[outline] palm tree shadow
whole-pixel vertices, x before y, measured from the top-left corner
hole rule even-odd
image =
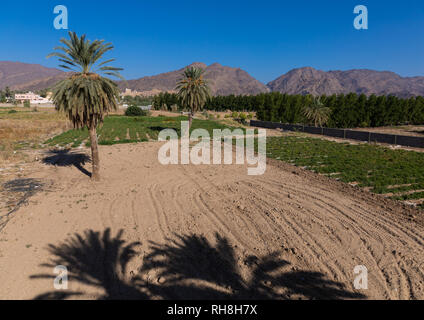
[[[211,245],[206,238],[194,235],[188,236],[176,236],[178,240],[168,240],[168,244],[162,245],[152,242],[151,253],[145,257],[141,272],[147,272],[156,270],[158,278],[165,279],[163,285],[155,285],[149,284],[149,292],[164,299],[217,300],[266,300],[289,299],[294,295],[307,299],[327,299],[331,300],[342,299],[358,299],[366,297],[361,294],[348,291],[343,284],[326,279],[325,275],[319,272],[303,271],[290,271],[290,263],[280,258],[280,254],[276,252],[262,257],[248,256],[241,263],[246,266],[243,273],[239,267],[237,255],[227,239],[223,238],[216,234],[216,245]]]
[[[159,296],[165,299],[230,299],[232,295],[225,291],[234,288],[240,291],[243,287],[243,282],[239,275],[239,271],[236,256],[229,243],[228,240],[217,235],[217,244],[214,248],[204,237],[193,235],[191,236],[177,236],[177,240],[168,240],[167,244],[162,245],[155,243],[151,243],[151,253],[144,258],[142,267],[139,270],[141,274],[147,274],[152,273],[156,274],[157,279],[162,279],[166,282],[161,285],[151,282],[147,282],[149,292],[155,296]],[[189,284],[194,281],[198,284]]]
[[[103,289],[105,294],[98,298],[104,300],[143,299],[147,299],[147,296],[130,283],[125,277],[128,264],[137,253],[134,249],[139,245],[138,241],[127,245],[122,239],[123,231],[121,230],[116,237],[112,238],[110,228],[101,233],[92,231],[86,231],[82,236],[77,234],[59,246],[49,245],[49,250],[53,257],[51,261],[43,266],[51,269],[59,265],[67,266],[69,274],[69,281],[75,281],[98,288]],[[50,292],[39,295],[34,299],[65,299],[74,296],[84,294],[81,292],[68,292],[58,291],[56,292]],[[54,279],[56,275],[45,274],[31,276],[32,279]]]
[[[49,250],[53,257],[50,263],[43,265],[51,269],[58,265],[68,266],[70,281],[75,280],[84,284],[103,289],[105,294],[98,298],[115,300],[128,299],[143,299],[226,300],[250,300],[289,299],[294,295],[307,299],[354,299],[365,298],[363,295],[348,291],[343,284],[329,280],[322,273],[306,271],[291,271],[290,263],[280,258],[278,252],[262,257],[248,256],[243,261],[239,258],[228,240],[216,234],[216,244],[212,244],[204,237],[195,235],[183,236],[176,236],[176,240],[168,240],[165,244],[151,243],[149,254],[144,257],[135,277],[131,278],[126,277],[127,264],[138,254],[135,250],[139,243],[126,244],[122,237],[122,229],[115,238],[111,237],[110,230],[106,229],[103,233],[87,231],[82,235],[76,235],[59,246],[50,245]],[[36,297],[36,299],[63,299],[82,294],[81,292],[48,292]],[[34,279],[52,279],[56,276],[44,274],[30,277]]]
[[[47,156],[41,161],[45,164],[56,166],[67,167],[73,166],[77,168],[81,172],[89,177],[91,177],[92,174],[83,167],[87,163],[91,162],[91,158],[84,153],[79,153],[71,151],[71,149],[60,150],[58,149],[49,150],[46,154]]]

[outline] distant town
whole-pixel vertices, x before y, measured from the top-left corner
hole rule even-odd
[[[53,92],[48,92],[46,96],[47,97],[43,97],[30,91],[30,92],[25,93],[21,94],[15,94],[14,98],[16,102],[20,103],[24,103],[28,100],[30,104],[51,104],[53,103],[51,99],[52,93]]]

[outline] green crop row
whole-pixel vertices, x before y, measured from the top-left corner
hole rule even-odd
[[[136,117],[114,116],[110,116],[105,119],[104,124],[98,130],[99,144],[104,145],[108,145],[141,142],[152,140],[157,140],[160,132],[165,129],[175,129],[179,136],[181,133],[181,121],[187,121],[187,117]],[[59,146],[63,147],[68,146],[73,147],[77,147],[84,143],[87,146],[89,146],[89,137],[87,128],[80,130],[70,130],[45,142],[48,146]],[[200,120],[194,119],[191,131],[200,128],[207,130],[211,136],[214,129],[222,129],[231,128],[217,122],[208,120]]]
[[[338,143],[325,140],[304,137],[299,135],[284,137],[272,137],[267,139],[267,157],[281,160],[348,183],[353,183],[363,187],[370,188],[372,192],[383,194],[394,194],[393,198],[399,200],[424,199],[424,192],[413,193],[413,190],[422,191],[424,187],[424,153],[401,150],[392,150],[385,147],[367,144],[352,145],[347,143]]]

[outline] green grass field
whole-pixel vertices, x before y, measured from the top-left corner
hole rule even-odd
[[[98,130],[99,144],[103,145],[107,145],[142,142],[152,140],[157,140],[160,132],[164,129],[171,128],[176,130],[180,136],[180,131],[181,121],[187,121],[187,117],[136,117],[114,116],[110,116],[105,119],[103,126]],[[77,147],[84,143],[89,147],[88,134],[88,129],[82,130],[70,130],[45,142],[49,146],[59,146],[63,147],[68,146],[73,147]],[[227,126],[214,121],[206,120],[200,120],[194,119],[191,130],[200,128],[205,129],[212,135],[212,130],[230,128]]]
[[[313,138],[309,138],[299,135],[300,136],[276,137],[267,138],[267,156],[276,159],[291,163],[318,173],[326,175],[348,183],[356,183],[361,187],[369,187],[372,192],[383,194],[393,194],[392,199],[404,200],[424,199],[424,153],[401,150],[393,150],[379,146],[366,144],[352,145],[345,143],[339,143]]]

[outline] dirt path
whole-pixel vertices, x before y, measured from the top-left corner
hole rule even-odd
[[[393,202],[279,162],[270,161],[266,174],[260,177],[249,177],[245,166],[162,166],[157,162],[158,143],[101,147],[103,183],[93,184],[83,172],[84,166],[74,167],[84,156],[64,154],[47,162],[58,165],[39,164],[25,183],[37,183],[37,190],[26,199],[27,204],[16,211],[0,233],[0,299],[65,298],[81,299],[118,298],[164,299],[171,298],[200,299],[252,298],[267,299],[359,299],[363,298],[392,299],[424,299],[424,229],[421,217]],[[58,265],[67,266],[69,273],[69,290],[57,291],[53,289],[53,268]],[[368,268],[369,290],[354,291],[354,267],[362,264]]]

